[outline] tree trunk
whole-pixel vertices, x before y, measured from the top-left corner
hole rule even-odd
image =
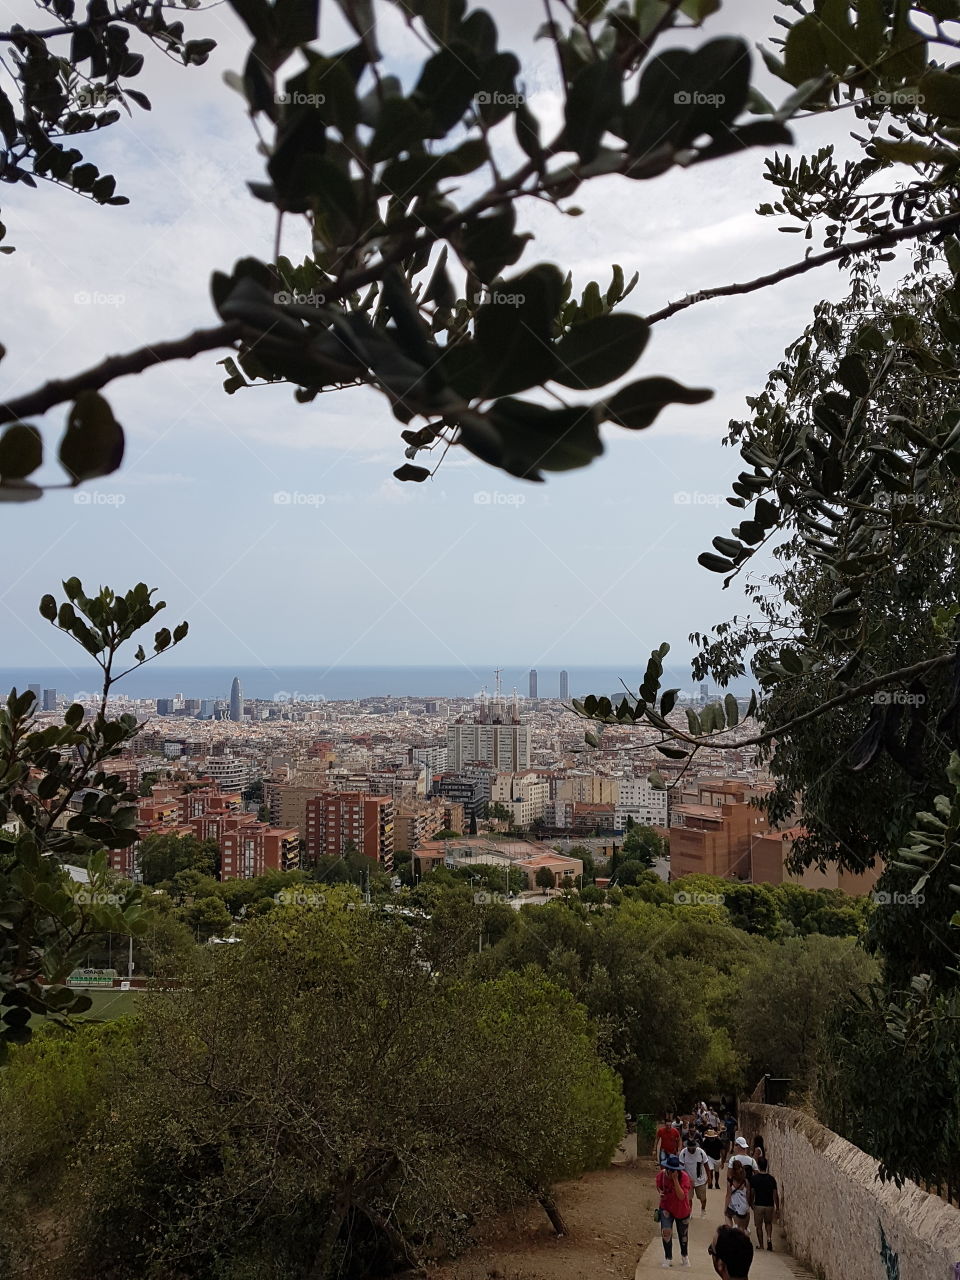
[[[565,1237],[568,1233],[567,1228],[563,1218],[552,1196],[547,1191],[539,1191],[537,1195],[537,1199],[550,1221],[557,1235]]]
[[[311,1268],[306,1280],[325,1280],[329,1273],[331,1257],[345,1217],[348,1209],[348,1202],[342,1200],[331,1208],[330,1218],[325,1228]]]
[[[391,1223],[379,1212],[371,1207],[363,1205],[358,1205],[359,1210],[364,1213],[373,1226],[385,1236],[394,1251],[396,1262],[405,1264],[412,1271],[422,1273],[422,1264],[412,1247],[395,1226]]]

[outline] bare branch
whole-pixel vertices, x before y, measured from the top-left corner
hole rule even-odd
[[[799,262],[744,283],[737,283],[699,291],[644,317],[648,324],[655,324],[701,302],[716,298],[748,294],[803,274],[830,263],[930,234],[952,231],[960,227],[960,211],[939,218],[886,232],[819,254],[810,256]]]
[[[98,365],[63,380],[53,380],[31,393],[0,403],[0,424],[21,420],[29,416],[42,414],[56,405],[73,400],[83,391],[98,390],[120,377],[141,373],[152,366],[179,359],[189,359],[204,352],[232,345],[250,333],[240,322],[229,322],[213,328],[197,330],[184,338],[149,345],[124,355],[108,357]]]

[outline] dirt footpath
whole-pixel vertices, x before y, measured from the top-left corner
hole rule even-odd
[[[607,1280],[633,1280],[638,1258],[657,1230],[652,1214],[658,1200],[654,1187],[655,1167],[651,1159],[635,1160],[635,1144],[622,1150],[611,1167],[557,1186],[555,1198],[570,1234],[557,1239],[544,1213],[538,1208],[504,1218],[492,1226],[478,1245],[456,1261],[431,1269],[430,1280]]]

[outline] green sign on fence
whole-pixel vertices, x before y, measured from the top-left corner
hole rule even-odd
[[[68,979],[68,986],[112,986],[118,972],[111,968],[106,969],[90,968],[73,970]]]

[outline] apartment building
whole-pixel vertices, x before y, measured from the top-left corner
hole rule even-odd
[[[298,831],[291,828],[277,828],[255,821],[241,822],[234,830],[223,831],[220,841],[221,863],[221,880],[250,879],[270,871],[290,871],[299,869],[301,844]]]
[[[531,761],[530,726],[517,723],[454,723],[447,727],[447,770],[458,773],[467,764],[478,762],[490,766],[495,770],[517,772],[529,768]]]
[[[767,789],[738,780],[701,778],[684,787],[680,803],[674,806],[670,816],[669,838],[672,880],[690,874],[698,873],[747,881],[752,875],[752,847],[755,836],[770,832],[769,824],[764,813],[749,802]]]
[[[242,791],[253,778],[253,766],[248,759],[231,755],[222,756],[207,756],[202,767],[203,773],[213,779],[223,791]]]
[[[605,777],[592,773],[572,773],[557,780],[554,787],[553,799],[563,802],[597,804],[618,804],[621,779]]]
[[[492,782],[490,804],[498,804],[509,810],[515,827],[529,827],[534,820],[544,819],[549,802],[550,780],[533,769],[521,772],[498,773]]]
[[[267,808],[271,823],[285,827],[294,827],[304,836],[306,828],[306,808],[308,801],[324,793],[330,786],[329,775],[325,773],[299,776],[287,782],[264,782],[264,803]]]
[[[409,752],[409,762],[413,765],[424,765],[428,779],[447,770],[448,749],[446,745],[439,744],[432,746],[411,748]]]
[[[412,803],[401,803],[396,812],[394,822],[394,849],[413,852],[432,839],[440,830],[463,830],[463,805],[446,803],[442,797],[437,797]],[[460,825],[453,825],[452,820],[459,816]]]
[[[751,878],[754,883],[779,884],[797,884],[810,889],[839,889],[854,896],[863,896],[872,892],[883,870],[883,864],[879,861],[874,867],[858,872],[843,870],[832,864],[825,868],[810,867],[799,873],[788,871],[786,865],[795,840],[803,834],[803,827],[796,826],[755,836],[751,845]]]
[[[394,804],[392,798],[385,796],[373,796],[363,792],[334,792],[307,801],[304,852],[308,861],[330,856],[341,857],[351,845],[359,852],[379,862],[385,870],[392,871],[394,843]]]
[[[666,828],[668,824],[668,806],[669,792],[663,788],[655,788],[645,778],[623,778],[618,780],[618,797],[614,802],[614,830],[621,831],[626,828],[629,817],[638,825]]]
[[[491,792],[491,784],[492,772],[484,770],[475,770],[470,772],[454,773],[447,773],[434,778],[432,784],[433,795],[439,796],[449,805],[461,806],[467,822],[489,803]],[[462,824],[451,829],[463,830]]]

